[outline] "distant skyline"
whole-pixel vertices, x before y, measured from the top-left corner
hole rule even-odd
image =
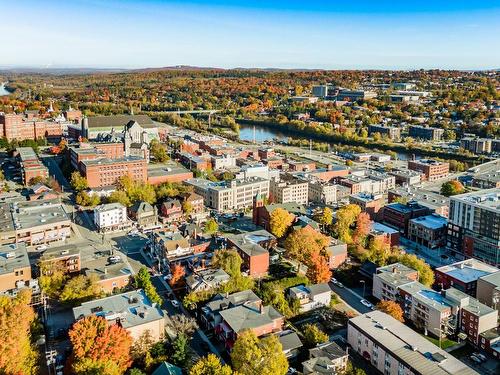
[[[388,0],[347,2],[310,0],[266,1],[194,0],[182,1],[138,0],[18,1],[0,0],[2,15],[0,23],[0,68],[18,67],[91,68],[120,68],[131,69],[183,65],[228,68],[341,69],[500,69],[500,1],[404,1],[397,3]]]

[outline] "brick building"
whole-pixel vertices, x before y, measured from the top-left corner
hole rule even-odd
[[[45,179],[49,177],[48,169],[45,167],[31,147],[20,147],[16,149],[16,160],[18,165],[21,170],[22,174],[22,181],[24,185],[28,185],[35,178],[39,177]]]
[[[30,139],[35,140],[39,138],[57,138],[61,137],[63,132],[61,122],[40,120],[35,117],[24,114],[6,114],[0,113],[0,138],[5,137],[9,142],[15,139],[19,141]]]
[[[406,204],[397,203],[393,203],[385,206],[382,211],[382,222],[390,226],[399,230],[404,236],[408,236],[409,221],[415,218],[431,214],[431,211],[426,207],[419,204],[415,202],[410,202]]]
[[[112,159],[107,159],[83,160],[80,164],[80,172],[87,179],[88,185],[91,188],[110,186],[115,184],[120,177],[128,175],[132,180],[146,183],[148,178],[147,173],[147,163],[145,159],[137,157],[122,157],[124,158]]]
[[[419,160],[414,160],[408,161],[408,169],[418,171],[423,174],[423,180],[431,181],[431,182],[448,176],[449,172],[449,163],[428,159],[423,159]]]

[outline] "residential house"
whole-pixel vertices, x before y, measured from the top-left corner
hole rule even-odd
[[[348,361],[348,352],[342,349],[339,345],[334,342],[327,342],[309,350],[309,360],[302,362],[303,372],[304,375],[315,374],[313,375],[326,374],[335,374],[342,373],[346,370]]]
[[[215,269],[208,268],[210,269],[206,269],[194,272],[190,275],[185,278],[187,288],[189,292],[196,292],[206,290],[213,290],[222,285],[226,283],[230,280],[230,276],[223,270],[219,268]]]
[[[300,302],[300,312],[305,312],[321,307],[329,306],[331,301],[331,290],[330,286],[326,283],[322,283],[320,284],[311,285],[307,286],[301,285],[290,288],[288,292],[289,297],[296,299]]]
[[[145,229],[154,227],[158,225],[158,211],[156,207],[144,201],[137,201],[133,206],[128,209],[129,215],[132,220],[136,221],[138,226]]]
[[[183,213],[182,206],[179,200],[177,199],[169,199],[161,204],[161,214],[164,219],[165,220],[169,222],[175,221],[180,219],[182,217]]]

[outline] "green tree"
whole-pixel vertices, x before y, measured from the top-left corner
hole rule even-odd
[[[205,224],[204,231],[207,234],[211,235],[215,234],[218,230],[218,225],[214,218],[210,218]]]
[[[151,302],[156,303],[161,305],[162,300],[151,281],[151,277],[146,267],[141,267],[138,272],[134,277],[135,284],[138,289],[143,289],[145,293]]]
[[[100,204],[100,197],[96,194],[89,195],[86,191],[80,191],[76,196],[75,200],[78,205],[85,207],[89,207],[91,208],[96,206]]]
[[[176,365],[180,367],[185,367],[189,361],[191,357],[191,351],[189,345],[189,340],[187,336],[183,333],[179,333],[175,339],[172,345],[172,350],[173,352],[170,358],[172,362]]]
[[[98,277],[95,275],[86,276],[84,275],[79,275],[68,280],[65,285],[60,296],[60,301],[65,302],[71,303],[73,304],[90,300],[94,299],[101,296],[102,294],[101,288],[98,283]]]
[[[131,206],[132,204],[126,192],[124,191],[119,190],[112,192],[107,199],[108,203],[119,203],[127,207]]]
[[[260,340],[252,331],[248,330],[239,334],[237,339],[231,352],[231,358],[234,370],[243,375],[253,375],[257,374],[264,375],[284,375],[288,370],[288,362],[286,357],[282,350],[282,346],[278,339],[274,334]]]
[[[189,375],[232,375],[233,373],[232,369],[227,365],[222,365],[219,359],[216,355],[210,353],[205,357],[203,357],[194,364],[189,371]]]
[[[434,284],[434,273],[429,265],[423,260],[419,258],[413,254],[401,254],[394,260],[403,264],[409,267],[418,271],[419,277],[419,281],[423,284],[429,287]]]
[[[452,180],[446,182],[442,184],[440,192],[441,192],[441,194],[447,197],[455,195],[464,193],[465,189],[461,182],[457,180]]]
[[[153,139],[150,143],[150,152],[153,157],[155,161],[162,163],[168,161],[169,157],[167,153],[166,147],[157,140]]]
[[[352,243],[352,238],[351,234],[352,230],[351,228],[360,214],[362,209],[357,205],[353,204],[349,204],[337,210],[337,217],[336,230],[340,239],[348,244]]]
[[[82,176],[81,175],[78,171],[74,171],[71,175],[70,183],[73,189],[77,192],[79,192],[88,188],[88,183],[86,178]]]
[[[329,339],[328,335],[320,329],[314,324],[306,324],[303,328],[304,341],[307,347],[311,348],[316,346],[318,344],[327,342]]]
[[[217,250],[214,255],[213,261],[212,262],[215,267],[222,268],[226,272],[232,277],[241,277],[241,266],[243,262],[242,259],[236,250],[228,249],[230,250]]]
[[[276,237],[281,238],[286,234],[288,230],[291,226],[294,220],[295,216],[284,209],[280,207],[274,209],[270,215],[270,219],[269,224],[271,233],[275,235]]]

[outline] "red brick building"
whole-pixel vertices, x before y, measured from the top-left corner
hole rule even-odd
[[[408,161],[408,169],[421,172],[423,176],[422,180],[434,181],[447,176],[449,173],[449,163],[428,159],[423,159],[417,160]]]
[[[431,210],[415,202],[410,202],[406,204],[394,203],[384,206],[383,210],[381,210],[382,214],[382,222],[396,229],[407,237],[408,231],[410,218],[411,219],[431,214]]]
[[[31,139],[35,140],[39,138],[57,138],[62,136],[62,127],[59,122],[51,121],[41,121],[32,116],[20,114],[0,114],[0,137],[5,137],[9,142],[15,139],[19,141],[22,140]]]
[[[114,185],[120,177],[128,175],[132,180],[145,183],[147,182],[147,162],[145,159],[137,157],[123,157],[125,158],[113,159],[107,159],[85,160],[81,162],[79,166],[81,174],[86,178],[90,188],[102,187]]]

